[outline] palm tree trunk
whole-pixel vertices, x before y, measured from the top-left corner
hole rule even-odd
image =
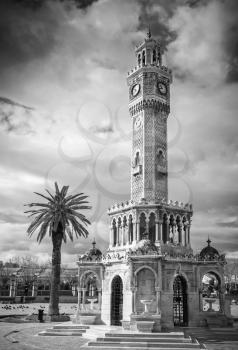
[[[62,231],[59,227],[58,229],[55,233],[55,231],[52,232],[52,242],[53,244],[52,259],[51,282],[50,297],[48,312],[48,315],[52,316],[55,315],[59,315],[59,289],[60,283],[61,261],[61,255],[62,235]]]

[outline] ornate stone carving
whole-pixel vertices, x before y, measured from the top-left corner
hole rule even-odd
[[[152,99],[144,99],[144,100],[137,103],[129,108],[129,111],[132,116],[133,116],[139,112],[140,112],[149,108],[152,108],[154,111],[159,112],[164,112],[168,115],[170,111],[170,107],[169,104],[164,103],[160,101]]]

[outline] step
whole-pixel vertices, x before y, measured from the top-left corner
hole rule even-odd
[[[60,325],[55,325],[51,328],[56,329],[80,329],[78,330],[84,329],[88,329],[91,327],[84,325],[76,325],[68,324],[62,325],[62,324]]]
[[[138,337],[125,336],[123,337],[115,335],[114,336],[99,338],[97,338],[97,341],[103,342],[148,342],[155,343],[153,342],[162,343],[180,343],[178,342],[187,343],[191,343],[191,338],[168,338],[162,337],[164,338],[154,337],[142,337],[139,335],[136,336]]]
[[[140,337],[146,337],[155,338],[153,337],[160,338],[178,338],[183,339],[184,337],[184,333],[182,332],[161,333],[141,333],[137,332],[129,333],[123,333],[112,332],[108,333],[105,333],[105,337],[115,337],[113,336],[125,337],[129,336],[134,338],[139,336]]]
[[[177,350],[178,348],[176,347],[154,347],[141,346],[136,349],[143,350],[165,350]],[[122,347],[119,343],[117,346],[113,346],[113,350],[130,350],[132,349],[131,346],[124,346]],[[82,350],[97,350],[99,349],[98,346],[92,346],[84,345],[79,348]],[[100,347],[100,350],[108,350],[112,349],[111,345],[106,345],[102,347]],[[191,347],[189,348],[185,347],[187,348],[180,348],[178,349],[181,350],[189,350],[200,349],[200,347],[198,348]]]
[[[57,332],[53,330],[51,331],[43,331],[38,333],[39,336],[82,336],[82,333],[80,332],[66,332],[68,331],[62,332]]]
[[[133,342],[135,343],[127,342],[108,342],[105,344],[105,342],[91,341],[88,344],[89,347],[93,346],[98,347],[106,347],[104,346],[110,347],[114,349],[118,347],[119,349],[120,347],[124,349],[125,347],[134,348],[140,349],[144,347],[147,348],[154,348],[152,347],[159,349],[163,348],[166,349],[170,348],[179,349],[200,349],[200,347],[199,343],[172,343],[166,342],[168,343],[164,343],[152,342],[154,343],[148,342]]]
[[[50,328],[46,329],[47,332],[52,331],[59,333],[63,332],[67,332],[78,333],[76,332],[83,333],[84,333],[88,330],[84,329],[73,329],[69,328],[65,329],[60,329],[62,328],[58,329],[53,327],[54,328]]]

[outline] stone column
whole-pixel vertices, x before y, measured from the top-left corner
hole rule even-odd
[[[130,237],[131,233],[130,232],[130,228],[128,228],[132,226],[129,226],[129,222],[126,230],[126,232],[127,242],[125,243],[130,244]]]
[[[136,222],[136,241],[138,242],[140,239],[140,222]]]
[[[109,247],[112,247],[113,245],[113,237],[114,239],[113,234],[113,227],[112,224],[109,228],[110,232],[109,241]]]
[[[15,297],[16,295],[16,282],[15,280],[11,280],[10,282],[10,286],[9,295],[11,297]]]
[[[202,292],[202,288],[199,288],[198,292],[199,294],[199,307],[200,311],[203,311],[203,301]]]
[[[160,314],[160,294],[161,290],[160,292],[160,287],[155,287],[156,295],[156,313],[159,314]]]
[[[133,241],[136,241],[137,237],[137,224],[134,222],[132,223],[133,227]]]
[[[224,313],[225,309],[225,291],[226,291],[225,287],[221,287],[220,291],[218,291],[219,295],[218,293],[220,305],[220,312],[223,313]]]
[[[118,227],[117,225],[117,234],[116,245],[119,246],[120,244],[120,230],[121,232],[120,227],[117,223]]]
[[[38,286],[36,281],[34,281],[32,285],[32,297],[36,297],[37,295],[37,288]]]
[[[132,313],[136,313],[136,293],[137,289],[136,287],[132,287],[131,289],[132,293]]]
[[[172,238],[172,242],[175,243],[175,229],[176,225],[177,224],[173,223],[171,228]]]
[[[82,288],[82,305],[83,309],[85,309],[86,295],[86,288]]]
[[[148,236],[149,239],[149,219],[146,219],[146,232]]]
[[[80,310],[81,298],[81,289],[78,285],[77,290],[78,295],[76,296],[78,296],[77,303],[77,312],[81,311]]]
[[[159,229],[159,237],[160,243],[163,243],[163,239],[162,235],[163,229],[163,222],[164,221],[160,220],[158,225]]]
[[[191,224],[189,223],[187,227],[187,241],[189,248],[190,246],[190,230]]]
[[[159,232],[159,221],[157,220],[155,220],[155,241],[158,242],[160,241]]]
[[[166,243],[169,243],[170,229],[169,220],[167,220],[166,225]]]
[[[99,310],[101,310],[102,298],[102,290],[100,289],[98,289],[98,304]]]
[[[123,224],[122,228],[121,232],[122,230],[121,241],[121,245],[123,246],[125,243],[125,225]]]

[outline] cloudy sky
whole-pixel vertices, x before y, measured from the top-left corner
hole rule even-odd
[[[48,238],[39,245],[36,241],[36,236],[28,237],[26,231],[29,221],[24,212],[23,204],[37,200],[34,191],[42,192],[45,188],[52,189],[55,179],[61,185],[70,185],[72,192],[82,191],[88,194],[93,208],[89,215],[91,221],[90,236],[87,240],[81,239],[63,246],[62,263],[75,263],[77,254],[84,251],[94,236],[100,249],[106,249],[108,241],[108,224],[106,210],[111,204],[130,199],[130,119],[128,113],[128,91],[126,83],[127,71],[135,66],[134,46],[143,40],[149,24],[154,37],[160,41],[164,50],[164,61],[173,71],[173,83],[171,87],[171,112],[168,123],[169,129],[169,199],[193,203],[192,242],[195,252],[203,247],[209,235],[214,245],[229,256],[238,256],[238,125],[237,120],[238,98],[238,4],[236,0],[178,0],[174,1],[158,0],[90,0],[1,0],[0,5],[0,139],[1,146],[0,181],[0,260],[7,260],[14,256],[34,255],[45,261],[51,254],[51,244]]]

